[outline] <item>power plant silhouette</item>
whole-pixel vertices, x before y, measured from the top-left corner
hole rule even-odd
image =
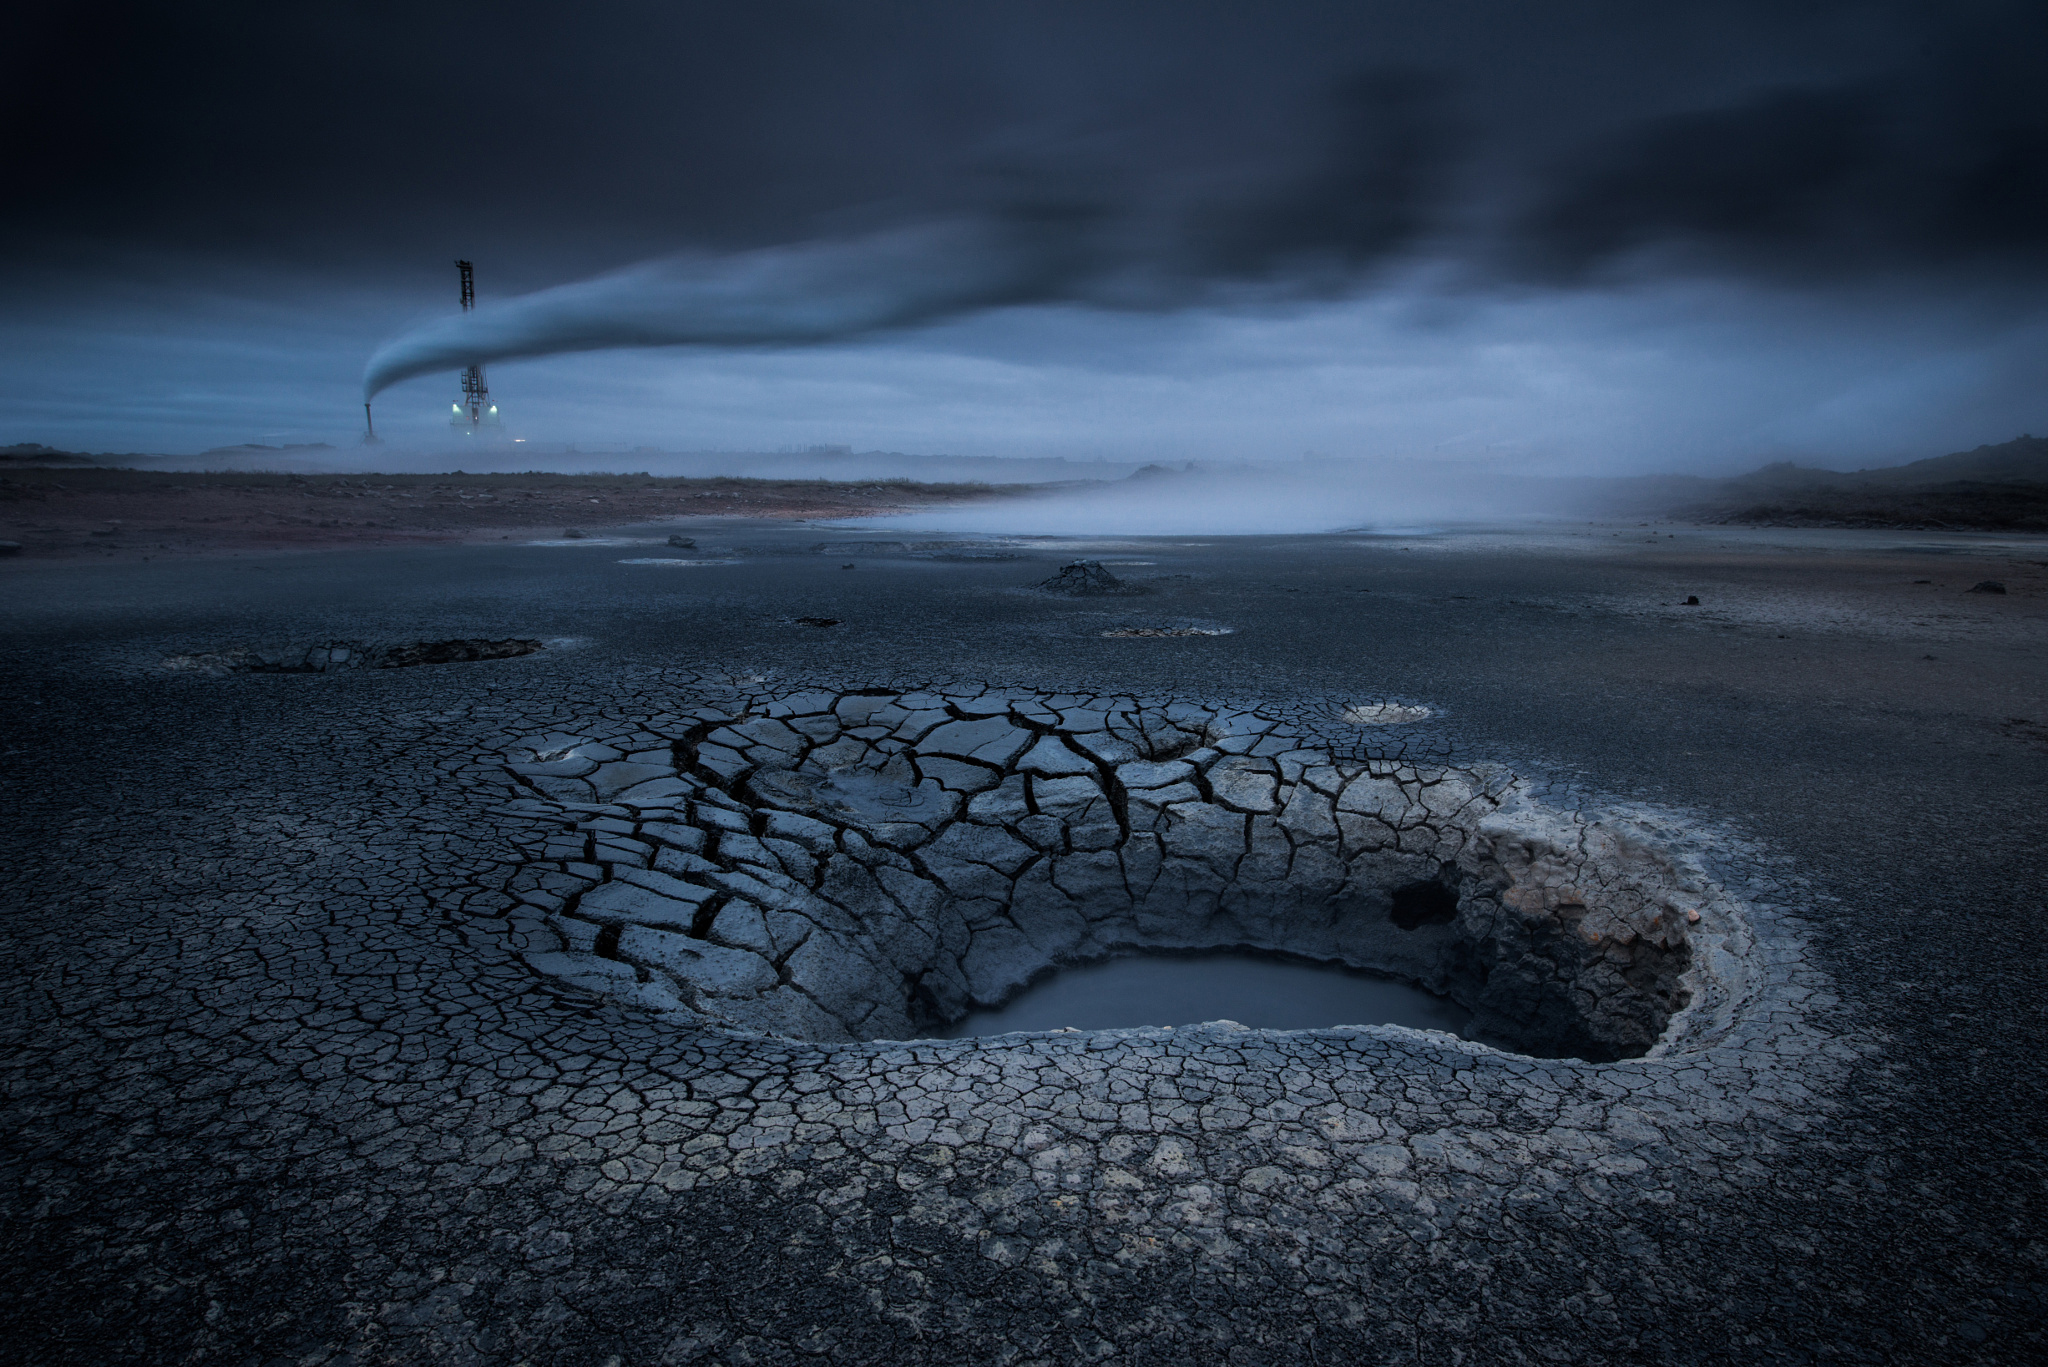
[[[469,365],[464,372],[462,382],[462,400],[452,405],[451,425],[474,435],[482,428],[502,428],[497,406],[490,402],[485,374],[481,365]],[[474,274],[473,262],[459,259],[456,263],[460,273],[460,302],[465,314],[475,308]]]
[[[462,380],[462,399],[451,404],[450,426],[468,435],[474,436],[502,430],[502,423],[497,406],[490,400],[486,376],[482,366],[473,364],[464,369]],[[460,305],[467,314],[475,308],[474,267],[471,261],[458,259]],[[375,432],[371,403],[367,400],[364,404],[366,425],[364,445],[382,444]]]

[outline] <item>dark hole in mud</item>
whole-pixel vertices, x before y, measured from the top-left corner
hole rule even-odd
[[[1256,1029],[1291,1030],[1387,1024],[1463,1034],[1469,1027],[1473,1014],[1455,1002],[1404,983],[1337,965],[1239,950],[1202,953],[1147,953],[1059,969],[1037,980],[999,1007],[974,1011],[932,1033],[934,1038],[961,1038],[1064,1029],[1097,1030],[1184,1025],[1225,1019]]]
[[[1394,888],[1390,891],[1390,917],[1396,925],[1405,930],[1416,930],[1426,925],[1448,925],[1456,919],[1458,912],[1458,895],[1455,881],[1447,883],[1441,879],[1411,882]]]
[[[514,658],[538,652],[544,648],[540,641],[524,639],[487,640],[457,639],[390,647],[372,662],[374,667],[389,668]]]
[[[314,645],[291,645],[174,656],[163,661],[166,669],[219,675],[249,673],[260,674],[321,673],[360,668],[395,668],[516,658],[545,650],[543,641],[526,638],[458,638],[445,640],[384,643],[329,641]]]

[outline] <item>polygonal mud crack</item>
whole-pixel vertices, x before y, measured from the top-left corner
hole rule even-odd
[[[1387,973],[1451,997],[1475,1013],[1474,1036],[1530,1053],[1606,1060],[1645,1054],[1679,1017],[1692,1037],[1725,1020],[1745,972],[1737,908],[1707,882],[1625,823],[1544,808],[1508,773],[1340,757],[1296,725],[1255,710],[1166,701],[1037,694],[876,691],[730,694],[609,744],[567,734],[531,737],[508,766],[533,795],[507,812],[550,827],[511,888],[559,944],[528,956],[542,972],[706,1024],[820,1040],[907,1038],[1004,998],[1050,966],[1142,948],[1271,950]]]

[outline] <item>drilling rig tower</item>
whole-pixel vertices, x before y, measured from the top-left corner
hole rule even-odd
[[[490,401],[485,375],[481,366],[471,365],[465,369],[462,381],[462,400],[454,404],[450,424],[473,435],[483,428],[497,428],[502,426],[497,407]],[[460,273],[460,303],[465,314],[475,308],[473,262],[459,259],[456,263]]]

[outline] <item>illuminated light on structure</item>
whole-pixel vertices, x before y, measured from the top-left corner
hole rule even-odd
[[[465,369],[462,380],[462,400],[452,405],[451,425],[473,434],[480,428],[502,428],[498,407],[490,402],[486,378],[482,366],[472,365]],[[460,303],[465,314],[475,307],[473,263],[467,260],[456,260],[460,275]]]

